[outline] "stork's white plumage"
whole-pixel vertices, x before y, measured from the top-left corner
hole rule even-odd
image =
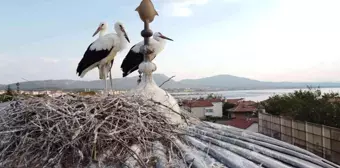
[[[99,38],[105,35],[107,30],[108,25],[106,24],[108,23],[102,22],[101,22],[98,27],[96,31],[93,35],[94,37],[99,31],[99,35],[98,38]],[[110,83],[112,91],[113,89],[112,76],[111,71],[113,64],[113,59],[111,62],[105,65],[106,67],[109,71]],[[102,74],[106,73],[104,72],[103,71],[104,68],[100,69],[98,65],[99,75],[99,79],[103,79],[102,80],[107,76]]]
[[[106,24],[108,23],[102,22],[101,22],[98,27],[96,31],[92,36],[93,37],[99,32],[98,38],[96,39],[98,39],[106,34],[108,25]],[[104,72],[101,72],[101,70],[98,65],[99,75],[99,79],[103,79],[101,78],[102,76],[101,74]]]
[[[125,77],[131,73],[138,69],[140,63],[142,63],[144,58],[144,54],[142,52],[142,46],[144,45],[144,41],[141,41],[133,46],[128,53],[124,59],[121,65],[121,68],[123,72],[123,77]],[[166,40],[168,40],[173,41],[173,40],[163,35],[159,32],[155,32],[152,39],[151,37],[149,40],[149,44],[150,48],[153,52],[152,52],[150,60],[152,61],[164,48],[166,44]]]
[[[108,73],[108,69],[107,64],[110,64],[114,59],[117,53],[125,49],[128,42],[130,42],[124,27],[122,23],[116,22],[114,26],[116,33],[112,33],[101,36],[99,38],[89,45],[83,57],[79,63],[77,69],[77,73],[80,77],[84,77],[87,72],[98,66],[100,70],[100,79],[104,79],[105,85],[105,91],[107,94],[107,87],[106,78]],[[93,36],[99,33],[103,34],[102,28],[99,27]]]

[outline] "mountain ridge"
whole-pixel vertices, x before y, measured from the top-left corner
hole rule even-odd
[[[263,81],[242,77],[225,74],[195,79],[185,79],[177,81],[170,79],[168,82],[169,77],[163,74],[153,74],[154,81],[159,85],[166,81],[168,81],[161,87],[167,89],[183,89],[187,88],[200,89],[208,89],[232,90],[255,89],[273,89],[296,88],[305,88],[309,85],[315,87],[319,86],[322,87],[340,87],[340,82],[277,82]],[[99,80],[93,80],[87,81],[81,80],[60,79],[56,80],[38,80],[32,81],[20,82],[20,90],[33,90],[56,89],[70,90],[79,89],[103,89],[103,81]],[[138,76],[131,76],[133,77],[117,78],[113,79],[114,89],[123,90],[134,88],[137,86],[137,82]],[[8,85],[0,84],[0,89],[6,89]],[[16,87],[15,83],[9,85],[13,89],[17,88]],[[108,87],[110,87],[109,82],[108,83]]]

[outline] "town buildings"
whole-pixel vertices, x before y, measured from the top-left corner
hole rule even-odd
[[[205,99],[201,98],[201,99],[186,100],[182,101],[182,107],[188,112],[190,116],[204,120],[208,118],[212,118],[216,119],[216,122],[221,124],[228,125],[239,128],[249,130],[254,132],[258,132],[258,123],[256,102],[250,101],[246,101],[242,98],[238,99]],[[223,103],[229,103],[234,105],[234,107],[228,110],[225,114],[226,116],[223,115]]]
[[[224,100],[220,99],[196,99],[192,100],[184,100],[182,105],[184,109],[188,111],[191,116],[201,119],[205,119],[207,117],[216,117],[221,118],[223,117],[223,113],[222,108]]]

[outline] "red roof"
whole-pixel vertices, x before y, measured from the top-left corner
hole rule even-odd
[[[223,102],[223,100],[222,99],[214,98],[212,99],[207,99],[207,101],[214,102]]]
[[[252,112],[257,110],[257,107],[254,106],[255,102],[249,101],[241,101],[243,102],[239,102],[239,104],[235,107],[229,110],[229,111],[236,112]]]
[[[258,118],[250,118],[246,119],[234,119],[226,121],[220,122],[222,124],[229,125],[237,128],[244,129],[245,129],[251,126],[252,124],[257,123],[258,123]]]
[[[244,99],[242,98],[238,98],[240,99],[227,99],[226,102],[237,105],[239,102],[240,101]]]
[[[191,101],[187,101],[183,102],[183,105],[189,107],[212,107],[213,105],[210,101],[206,100],[193,100]]]
[[[328,100],[328,101],[332,103],[339,102],[340,102],[340,98],[338,97],[334,97],[336,98],[332,98]]]
[[[249,101],[242,101],[241,103],[248,105],[255,105],[256,103],[256,102],[248,100]]]

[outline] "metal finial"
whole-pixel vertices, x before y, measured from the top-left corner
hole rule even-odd
[[[150,23],[153,21],[155,16],[158,15],[157,11],[156,11],[152,2],[150,1],[152,0],[142,0],[142,3],[141,1],[140,5],[134,10],[138,12],[140,17],[143,22]]]
[[[142,30],[141,35],[143,38],[144,36],[144,45],[143,49],[144,57],[144,62],[150,62],[149,56],[148,55],[153,52],[148,47],[149,43],[149,39],[153,34],[152,30],[149,27],[149,23],[151,23],[153,21],[155,16],[159,14],[157,12],[155,9],[153,4],[151,0],[142,0],[142,1],[139,6],[135,9],[136,12],[137,10],[141,19],[144,23],[144,30]]]
[[[157,66],[152,63],[151,63],[150,56],[150,55],[153,51],[149,48],[149,39],[153,34],[152,30],[149,27],[149,23],[151,23],[154,19],[155,16],[158,15],[158,14],[153,5],[151,1],[152,0],[142,0],[142,1],[138,7],[136,9],[138,12],[141,19],[144,23],[144,30],[141,31],[141,35],[144,39],[144,46],[142,47],[142,51],[144,55],[144,63],[149,64],[153,64],[153,66],[153,67]],[[144,68],[140,69],[140,72],[144,74],[144,75],[146,78],[145,73],[149,73],[148,70],[150,70],[150,66],[151,65],[147,66],[144,66]],[[151,74],[149,74],[147,75],[151,77]],[[155,69],[156,68],[152,68],[151,69]],[[140,81],[139,79],[138,84]],[[142,65],[141,63],[140,67]]]

